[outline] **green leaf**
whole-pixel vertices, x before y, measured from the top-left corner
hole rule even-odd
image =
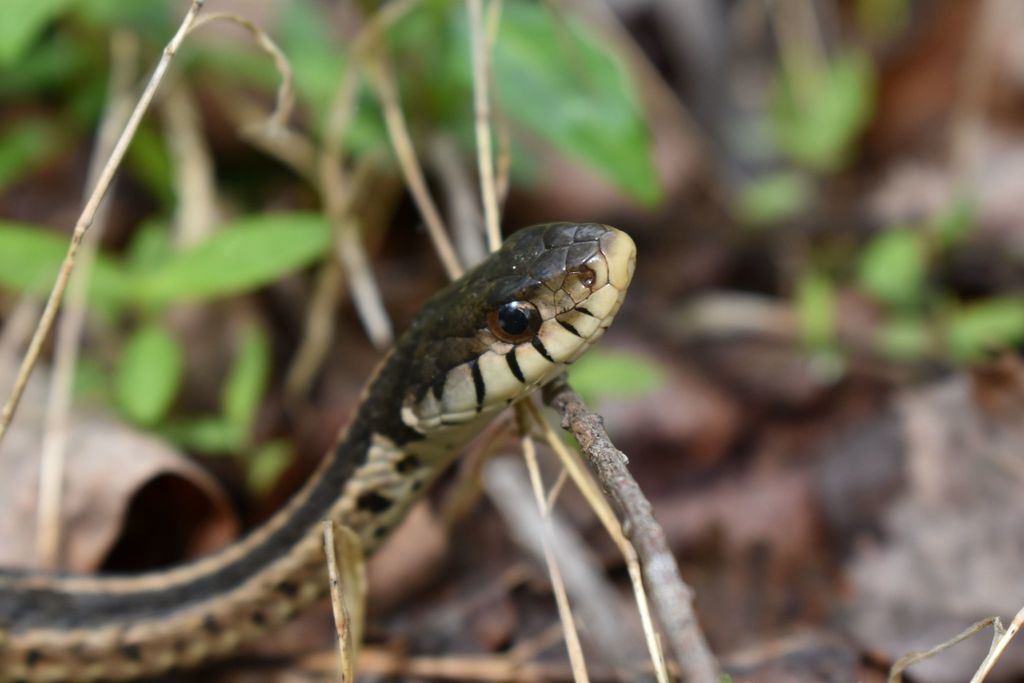
[[[831,63],[819,64],[811,60],[802,60],[789,66],[790,71],[783,73],[775,88],[772,122],[777,146],[795,161],[817,171],[828,172],[837,170],[844,164],[855,139],[864,129],[873,115],[875,93],[874,70],[868,58],[859,52],[849,52],[838,57]]]
[[[936,231],[944,248],[954,246],[966,240],[974,230],[976,223],[977,200],[971,196],[961,195],[953,200],[946,210],[937,217],[936,224]]]
[[[932,336],[927,324],[922,319],[905,317],[897,317],[883,321],[877,332],[877,343],[881,351],[892,358],[910,361],[922,359],[930,353],[933,347]]]
[[[974,360],[982,358],[987,354],[1024,342],[1024,298],[995,298],[967,306],[953,313],[947,324],[947,342],[954,357],[963,360]]]
[[[174,194],[171,159],[164,140],[152,125],[142,125],[137,131],[127,151],[125,162],[137,180],[158,200],[165,206],[172,206]]]
[[[808,345],[819,348],[830,345],[834,339],[837,325],[836,310],[836,296],[833,283],[821,273],[809,272],[803,275],[797,284],[796,295],[796,309],[798,328],[802,338]]]
[[[0,22],[0,67],[10,66],[20,59],[42,33],[48,24],[62,14],[72,0],[4,0],[3,18]]]
[[[759,177],[742,188],[738,198],[737,213],[741,220],[752,225],[767,225],[779,223],[792,218],[808,207],[812,197],[812,186],[806,177],[798,173],[778,172]]]
[[[905,27],[912,17],[911,5],[909,0],[858,0],[855,6],[857,23],[860,29],[869,36],[879,39],[883,39],[893,36]]]
[[[312,214],[285,214],[281,213],[248,217],[237,220],[198,245],[177,255],[164,265],[141,279],[138,295],[145,301],[152,303],[213,298],[255,290],[322,259],[329,245],[329,228],[323,217]]]
[[[236,454],[242,447],[246,435],[237,425],[221,417],[202,417],[193,419],[169,422],[162,426],[160,431],[173,442],[208,455]]]
[[[883,303],[894,306],[904,306],[918,302],[923,294],[927,273],[926,251],[922,236],[908,229],[895,229],[885,231],[875,236],[864,249],[860,259],[858,277],[860,287]]]
[[[569,156],[581,161],[637,201],[651,207],[661,200],[661,189],[652,158],[652,144],[644,112],[628,70],[603,36],[573,17],[556,18],[542,4],[514,0],[506,3],[492,59],[496,94],[503,112]],[[469,77],[468,37],[463,22],[463,36],[465,77]],[[459,11],[460,21],[466,13]]]
[[[49,293],[68,248],[68,238],[42,228],[0,221],[0,285],[19,291],[43,295]],[[94,262],[90,282],[90,302],[103,308],[110,309],[121,305],[131,296],[132,288],[128,277],[115,262],[100,254]]]
[[[322,122],[339,85],[347,59],[332,32],[333,23],[327,18],[325,9],[320,3],[313,3],[308,0],[293,0],[287,12],[283,13],[279,27],[280,41],[283,50],[287,54],[295,75],[296,89],[300,97],[307,102],[316,114],[317,121]]]
[[[165,222],[157,220],[147,220],[138,227],[128,246],[125,261],[127,267],[135,271],[147,271],[155,269],[167,262],[174,253],[170,228]]]
[[[80,43],[63,33],[57,33],[48,37],[32,49],[16,66],[8,68],[0,67],[0,98],[11,100],[21,97],[31,97],[39,93],[48,91],[61,94],[69,88],[69,84],[75,76],[91,66],[90,56]]]
[[[134,422],[149,426],[154,425],[165,417],[177,393],[183,374],[183,353],[176,339],[158,324],[151,324],[137,330],[129,339],[121,353],[115,378],[114,387],[116,404],[123,415]]]
[[[606,396],[618,397],[641,395],[653,392],[664,383],[663,370],[659,365],[644,357],[632,353],[591,350],[572,365],[569,370],[569,379],[574,389],[590,404]]]
[[[247,327],[242,332],[239,346],[233,366],[225,384],[222,395],[222,408],[225,419],[246,430],[250,428],[265,392],[270,371],[270,349],[265,333],[257,327]]]
[[[294,459],[294,452],[290,444],[284,441],[274,441],[264,445],[248,457],[247,482],[249,489],[256,494],[266,494],[271,490]]]
[[[0,134],[0,191],[19,179],[30,170],[44,162],[55,152],[60,149],[60,132],[54,124],[44,118],[35,118],[19,122]]]

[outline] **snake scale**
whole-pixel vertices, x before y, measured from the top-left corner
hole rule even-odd
[[[206,558],[179,567],[136,575],[85,576],[48,574],[27,570],[0,570],[0,682],[123,680],[159,674],[227,655],[245,643],[282,624],[327,592],[320,521],[328,517],[356,531],[368,553],[381,543],[430,483],[497,412],[550,380],[601,336],[620,307],[635,266],[635,245],[624,232],[598,224],[554,223],[530,227],[514,233],[491,257],[429,299],[387,355],[365,389],[356,414],[309,481],[284,508],[238,542]]]

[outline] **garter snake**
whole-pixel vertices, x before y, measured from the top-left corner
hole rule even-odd
[[[330,518],[354,530],[370,553],[400,521],[410,506],[459,451],[499,411],[551,379],[602,335],[620,306],[634,270],[635,249],[631,238],[617,229],[595,224],[553,223],[516,231],[490,258],[429,299],[387,355],[365,389],[356,414],[310,480],[283,509],[238,542],[206,558],[176,568],[137,575],[84,576],[48,574],[25,570],[0,570],[0,681],[81,681],[123,679],[152,675],[222,656],[284,622],[327,592],[320,520]]]

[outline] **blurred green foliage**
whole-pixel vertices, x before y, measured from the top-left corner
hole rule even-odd
[[[122,171],[153,199],[158,212],[141,225],[120,254],[100,253],[92,271],[88,303],[108,323],[128,328],[108,389],[102,389],[103,372],[82,372],[80,385],[96,396],[107,396],[127,420],[162,431],[174,439],[204,452],[252,453],[251,484],[264,490],[290,459],[282,443],[258,449],[250,442],[253,420],[270,382],[269,342],[264,331],[249,329],[241,337],[235,364],[224,383],[220,414],[184,419],[170,415],[186,364],[187,346],[158,322],[169,305],[248,293],[324,259],[330,239],[326,221],[314,214],[242,215],[193,248],[177,249],[168,226],[175,206],[174,165],[160,119],[150,115],[133,138]],[[513,135],[539,139],[604,178],[641,204],[652,205],[660,199],[645,114],[625,64],[596,29],[573,16],[558,16],[548,7],[524,0],[506,1],[493,55],[495,97]],[[130,3],[116,0],[11,0],[0,26],[0,98],[17,105],[0,135],[0,190],[22,181],[70,146],[86,144],[98,122],[106,94],[110,36],[115,31],[129,31],[141,39],[140,64],[151,64],[176,28],[183,5],[167,0]],[[407,115],[417,131],[447,131],[473,154],[473,88],[465,4],[451,0],[426,0],[385,36]],[[296,119],[316,140],[350,57],[323,5],[312,0],[295,0],[267,30],[286,53],[294,72],[298,104]],[[187,73],[191,88],[258,92],[269,102],[279,82],[270,60],[246,40],[204,40],[198,33],[178,55],[177,67]],[[48,292],[67,248],[66,237],[36,226],[0,222],[0,286],[41,295]],[[357,108],[344,138],[351,157],[367,154],[390,159],[390,146],[376,100],[362,83]],[[513,171],[519,182],[530,182],[532,167],[513,139]],[[87,357],[82,368],[100,368]],[[595,365],[583,377],[601,375]]]
[[[904,307],[919,304],[925,292],[927,268],[925,236],[922,232],[904,228],[896,228],[883,231],[870,240],[860,254],[857,277],[860,289],[887,306]]]
[[[114,387],[116,404],[122,415],[136,423],[145,426],[154,426],[165,417],[176,395],[182,379],[184,368],[184,352],[176,338],[158,323],[149,323],[134,331],[128,338],[120,355],[114,379]]]
[[[843,166],[856,140],[869,122],[874,110],[874,67],[865,54],[849,50],[830,60],[794,59],[784,65],[776,86],[771,118],[774,139],[779,149],[796,162],[816,172],[834,172]]]
[[[643,395],[657,390],[664,382],[664,369],[657,363],[645,357],[635,354],[621,351],[611,352],[598,349],[591,349],[570,367],[568,375],[573,387],[585,401],[592,404],[599,401],[604,397],[617,397]]]

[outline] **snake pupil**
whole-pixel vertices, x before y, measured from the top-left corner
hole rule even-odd
[[[492,332],[500,339],[507,342],[518,343],[536,333],[540,326],[540,315],[533,303],[522,301],[513,301],[501,305],[496,311],[492,311],[489,323]]]
[[[517,303],[510,303],[502,306],[499,312],[499,321],[502,328],[509,335],[517,336],[523,333],[527,330],[529,321],[527,314]]]

